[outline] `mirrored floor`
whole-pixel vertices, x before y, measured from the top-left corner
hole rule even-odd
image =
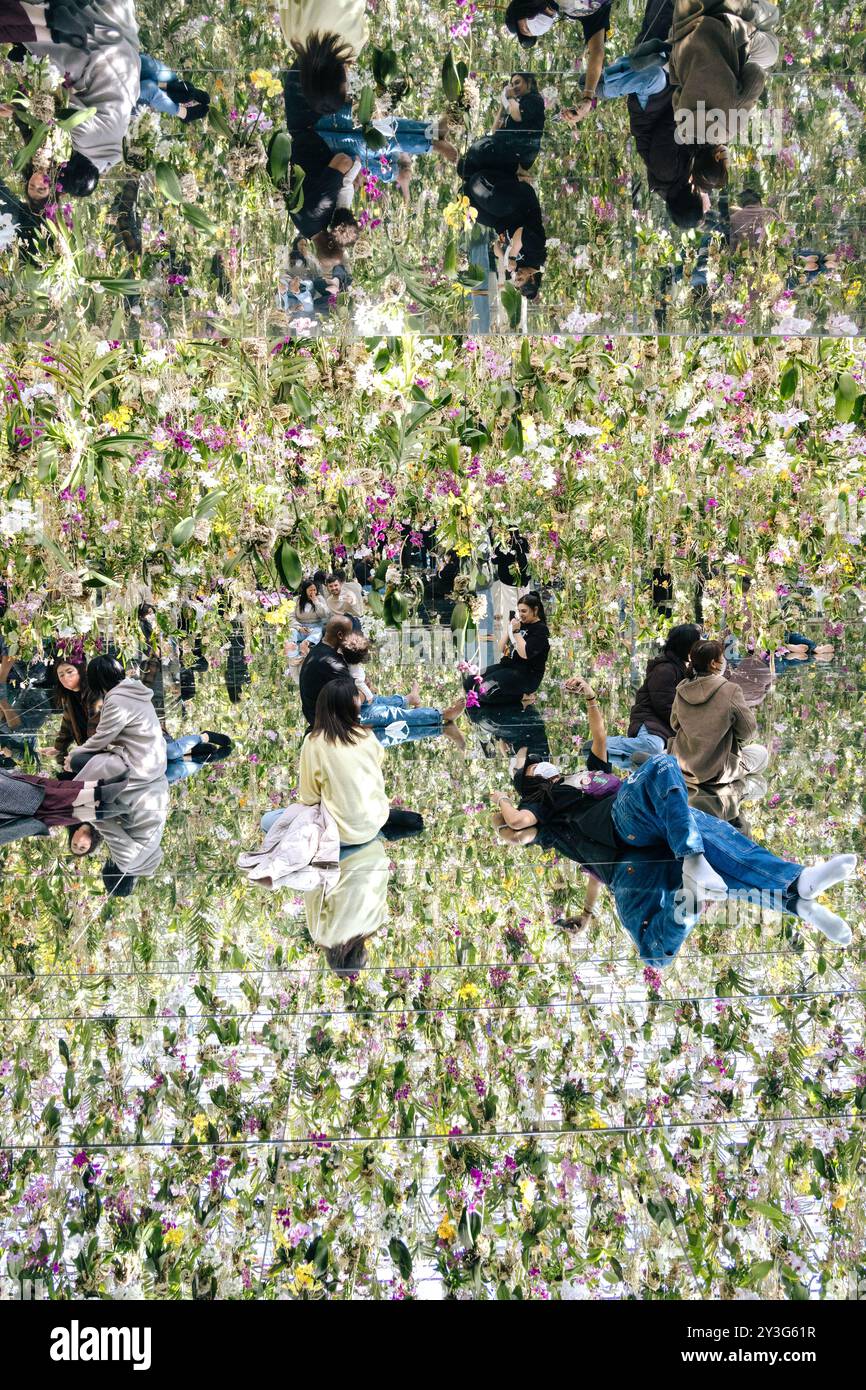
[[[434,717],[461,692],[460,664],[487,668],[496,656],[492,604],[477,605],[474,627],[452,632],[453,602],[429,600],[444,622],[381,631],[367,675],[380,691],[408,696],[417,677],[423,714],[396,709],[379,728],[388,797],[423,816],[423,832],[342,851],[325,884],[291,875],[276,889],[239,872],[238,855],[262,846],[261,815],[296,802],[303,716],[285,636],[244,621],[189,641],[178,672],[168,661],[147,677],[174,742],[158,859],[125,896],[105,898],[103,859],[124,849],[108,816],[98,853],[75,860],[60,829],[3,849],[2,1008],[3,1213],[9,1276],[21,1270],[59,1292],[150,1295],[377,1298],[506,1297],[726,1297],[744,1281],[763,1296],[852,1297],[860,1203],[855,1175],[863,1138],[863,871],[822,898],[854,933],[846,950],[792,912],[733,895],[678,922],[669,891],[682,885],[682,864],[666,850],[619,851],[600,873],[605,885],[588,915],[586,867],[559,848],[502,842],[489,794],[509,790],[519,749],[570,774],[585,765],[586,704],[562,686],[576,672],[594,681],[609,733],[623,732],[653,643],[632,644],[628,621],[608,654],[588,650],[551,592],[551,627],[561,636],[535,703],[517,709],[480,703],[444,727]],[[794,866],[862,846],[865,630],[813,612],[799,616],[795,657],[730,650],[730,677],[745,693],[770,765],[736,802],[741,832]],[[59,733],[35,667],[7,688],[5,748],[20,770]],[[340,975],[329,951],[363,935],[367,961]],[[643,931],[649,902],[665,905],[664,960]],[[228,755],[197,762],[189,754],[205,734],[230,738]],[[139,805],[124,800],[114,821],[136,835]],[[643,775],[624,759],[622,777]]]
[[[270,6],[225,4],[216,19],[184,3],[117,0],[124,24],[138,23],[138,40],[120,43],[128,83],[94,119],[110,127],[104,147],[75,113],[89,90],[86,72],[64,88],[63,65],[80,66],[71,49],[51,42],[8,51],[0,72],[0,311],[6,340],[44,339],[89,328],[108,340],[185,336],[228,338],[433,333],[535,332],[618,335],[704,332],[848,336],[863,329],[864,236],[861,188],[866,93],[860,8],[837,0],[816,18],[810,6],[731,0],[732,13],[703,18],[723,39],[696,68],[689,45],[700,42],[684,4],[575,0],[514,21],[545,32],[512,34],[505,6],[471,3],[333,5],[351,56],[334,91],[304,86],[311,59],[304,48],[294,67],[287,35],[307,41],[312,10],[305,0],[285,0],[281,27]],[[95,191],[79,197],[80,163],[88,148],[102,169]],[[87,40],[92,57],[110,42],[98,25]]]

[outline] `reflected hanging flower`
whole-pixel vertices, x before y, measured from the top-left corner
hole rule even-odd
[[[447,205],[443,211],[443,217],[446,224],[455,231],[471,229],[477,217],[477,210],[471,206],[469,199],[466,195],[462,195]]]

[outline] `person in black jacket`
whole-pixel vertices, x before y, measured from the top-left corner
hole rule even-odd
[[[469,693],[474,693],[479,704],[518,704],[537,691],[543,679],[550,647],[549,634],[543,604],[538,593],[528,593],[519,600],[516,614],[502,643],[503,660],[476,676],[469,672],[464,675],[464,689]]]
[[[477,213],[478,224],[492,228],[502,239],[507,239],[506,268],[514,285],[527,300],[534,300],[540,292],[543,266],[546,260],[546,237],[539,201],[532,185],[513,175],[489,169],[477,171],[466,179],[462,190]]]
[[[627,102],[630,130],[638,153],[646,168],[648,188],[664,199],[670,218],[678,228],[687,229],[700,223],[709,205],[709,199],[694,187],[692,176],[694,148],[677,141],[673,104],[673,90],[669,77],[664,89],[649,98],[643,108],[636,95],[629,95]],[[649,0],[637,41],[637,46],[656,40],[660,45],[668,39],[673,17],[673,0]]]
[[[688,656],[693,644],[701,638],[701,630],[698,625],[690,623],[673,626],[669,633],[661,653],[648,662],[644,680],[637,692],[630,714],[627,735],[609,737],[607,743],[608,759],[621,765],[629,763],[633,754],[650,756],[663,751],[675,734],[669,723],[677,686],[686,677]]]
[[[495,169],[515,176],[519,170],[528,171],[540,152],[545,122],[545,104],[534,75],[526,72],[514,72],[502,92],[502,106],[494,123],[493,132],[473,141],[462,158],[457,161],[458,173],[465,179],[481,169]]]
[[[309,729],[314,725],[317,697],[324,686],[334,679],[350,679],[348,663],[340,650],[343,642],[354,629],[349,617],[333,616],[326,625],[321,640],[312,647],[304,659],[299,675],[299,686],[302,709]]]

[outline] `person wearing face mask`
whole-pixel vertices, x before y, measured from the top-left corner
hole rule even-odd
[[[581,120],[595,102],[597,89],[604,65],[606,33],[610,27],[612,0],[559,0],[559,4],[543,0],[512,0],[505,12],[505,26],[524,48],[532,47],[560,21],[580,23],[586,50],[586,69],[583,86],[583,100],[579,108]]]
[[[690,651],[689,663],[692,674],[677,685],[670,721],[674,734],[667,751],[676,757],[688,788],[690,804],[698,805],[710,798],[708,804],[718,804],[720,789],[736,784],[766,768],[768,760],[767,748],[753,741],[758,726],[740,685],[726,678],[726,663],[723,644],[718,641],[698,640]]]
[[[661,894],[686,893],[681,907],[694,920],[706,902],[760,892],[772,895],[767,901],[779,911],[792,913],[841,946],[849,945],[853,934],[848,923],[817,900],[829,887],[852,878],[858,858],[846,852],[807,867],[780,858],[722,820],[690,804],[685,778],[675,758],[665,753],[655,754],[626,779],[617,778],[607,757],[605,721],[594,689],[578,675],[565,682],[565,690],[584,697],[591,742],[584,770],[564,778],[555,764],[528,757],[523,749],[516,757],[513,775],[516,798],[497,789],[491,793],[498,836],[509,844],[527,845],[537,842],[577,861],[613,890],[627,930],[639,940],[646,923],[647,895],[629,894],[630,902],[622,900],[627,877],[640,881],[632,855],[637,851],[682,861],[676,875],[654,885],[657,907]],[[657,957],[659,947],[648,939],[640,948]]]

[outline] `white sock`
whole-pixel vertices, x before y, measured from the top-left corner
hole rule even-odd
[[[800,898],[796,903],[796,914],[805,922],[817,928],[831,941],[840,946],[847,946],[852,939],[852,931],[844,919],[813,900]]]
[[[839,854],[826,861],[820,862],[803,870],[798,878],[796,886],[799,897],[806,899],[816,898],[830,887],[851,877],[857,864],[857,856],[852,854]]]
[[[683,864],[683,885],[692,889],[696,896],[714,900],[724,900],[728,895],[727,886],[722,878],[712,867],[702,853],[685,857]]]

